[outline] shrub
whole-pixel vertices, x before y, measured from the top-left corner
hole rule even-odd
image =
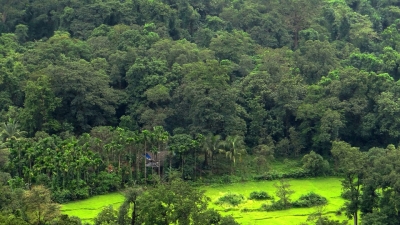
[[[55,202],[60,203],[64,203],[69,201],[72,200],[71,193],[68,189],[64,189],[62,190],[58,190],[52,191],[52,200]]]
[[[242,195],[229,193],[219,198],[216,202],[216,204],[229,204],[233,206],[236,206],[240,204],[244,199],[244,197]]]
[[[296,208],[309,207],[327,204],[327,199],[324,197],[313,192],[311,192],[301,196],[298,200],[292,203],[292,206]]]
[[[284,206],[286,205],[281,201],[276,201],[278,202],[273,201],[272,204],[268,205],[266,204],[262,204],[260,210],[263,211],[275,211],[287,209],[288,208]]]
[[[309,171],[301,168],[297,169],[290,170],[286,172],[271,171],[263,174],[254,176],[253,179],[258,181],[265,180],[276,180],[286,178],[305,178],[310,176],[310,175]]]
[[[92,194],[103,194],[111,192],[118,190],[121,183],[121,178],[115,173],[108,173],[104,171],[103,171],[94,177],[93,182],[91,186],[92,192]]]
[[[254,200],[263,200],[272,199],[272,198],[267,192],[263,191],[254,191],[250,193],[250,195],[249,199]]]
[[[309,154],[305,155],[302,159],[303,165],[303,169],[304,169],[309,172],[312,176],[316,176],[325,175],[329,172],[329,164],[327,160],[324,160],[322,156],[318,154],[313,151],[312,150]]]

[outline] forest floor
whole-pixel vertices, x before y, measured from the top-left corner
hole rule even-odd
[[[225,215],[232,215],[240,224],[249,225],[267,224],[286,225],[295,225],[306,221],[309,215],[317,211],[317,207],[311,208],[297,208],[270,212],[252,211],[258,209],[264,203],[268,203],[268,201],[256,201],[248,199],[251,192],[256,191],[265,191],[271,195],[275,195],[276,188],[273,186],[278,181],[261,181],[259,182],[249,182],[219,185],[213,185],[200,187],[211,200],[210,207],[215,209]],[[288,179],[291,185],[291,189],[295,191],[291,199],[296,200],[303,194],[314,192],[327,198],[328,204],[322,208],[324,215],[336,220],[342,220],[346,219],[343,215],[337,216],[336,213],[343,204],[345,200],[340,197],[341,193],[341,183],[339,178],[333,177],[322,177],[320,178],[294,179]],[[91,222],[94,217],[106,206],[111,205],[117,209],[122,202],[124,198],[122,194],[118,193],[97,196],[84,200],[68,203],[62,205],[62,212],[71,216],[76,216],[80,218],[85,222]],[[219,197],[228,193],[234,193],[243,195],[245,199],[241,204],[235,207],[215,204]]]

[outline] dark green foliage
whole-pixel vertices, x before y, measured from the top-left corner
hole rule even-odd
[[[261,211],[275,211],[287,209],[290,207],[283,205],[285,204],[281,201],[272,201],[272,203],[270,204],[262,204],[262,206],[260,208]]]
[[[304,195],[303,195],[297,200],[292,203],[292,206],[296,208],[313,207],[313,206],[324,205],[328,203],[326,198],[317,194],[313,192],[311,192]]]
[[[254,191],[250,193],[249,199],[252,200],[263,200],[272,199],[274,198],[267,193],[268,192],[262,191]]]
[[[297,169],[293,169],[288,171],[282,172],[274,170],[261,175],[256,175],[252,178],[255,180],[275,180],[287,178],[304,178],[312,176],[308,170],[305,170],[301,168]]]
[[[96,218],[95,216],[94,223],[96,225],[100,225],[104,224],[117,225],[118,220],[117,217],[118,212],[119,211],[115,210],[111,205],[104,208],[103,209],[97,216]]]
[[[240,204],[244,201],[244,197],[242,195],[233,193],[228,193],[221,197],[216,201],[216,204],[222,204],[220,205],[226,204],[234,206],[236,206]]]
[[[311,175],[315,176],[326,175],[329,173],[329,164],[327,160],[324,160],[322,156],[318,154],[313,151],[310,152],[310,153],[304,156],[303,156],[302,160],[303,164],[303,168],[308,171]]]
[[[349,146],[357,146],[364,152],[373,147],[386,148],[389,144],[398,143],[400,135],[400,85],[400,59],[399,6],[396,1],[330,1],[326,0],[232,1],[171,1],[157,0],[117,1],[56,1],[0,0],[0,169],[10,174],[9,186],[12,190],[40,184],[52,189],[52,199],[63,202],[117,190],[128,185],[166,178],[166,171],[179,171],[178,176],[188,180],[206,179],[224,183],[246,180],[251,176],[256,180],[269,180],[327,175],[332,172],[346,177],[343,186],[347,198],[346,215],[356,217],[358,209],[372,221],[389,224],[398,222],[391,202],[397,202],[397,193],[386,193],[385,197],[377,195],[375,190],[398,189],[393,172],[398,166],[380,155],[379,160],[358,152]],[[298,157],[304,155],[302,168],[278,172],[271,167],[274,158]],[[146,167],[145,153],[152,153],[152,165],[159,163],[161,167]],[[333,163],[328,165],[327,161],[332,147]],[[373,164],[382,171],[368,168]],[[349,144],[338,143],[340,139]],[[232,176],[214,177],[227,174]]]

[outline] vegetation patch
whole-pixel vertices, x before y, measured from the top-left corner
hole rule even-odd
[[[227,204],[234,206],[238,206],[240,204],[244,201],[244,199],[243,195],[234,193],[229,193],[219,198],[216,202],[216,204],[222,205]]]
[[[234,193],[244,196],[250,196],[251,193],[259,190],[263,190],[276,199],[274,194],[277,189],[273,186],[277,181],[261,181],[257,182],[236,183],[216,186],[203,186],[199,189],[206,191],[205,195],[211,199],[209,206],[219,212],[224,216],[231,215],[241,224],[261,225],[266,224],[288,225],[297,224],[307,220],[308,216],[314,213],[315,209],[311,207],[305,208],[290,208],[285,210],[265,211],[259,210],[263,204],[271,204],[270,200],[246,200],[242,199],[241,203],[234,207],[227,207],[227,203],[221,205],[217,203],[218,199],[230,193]],[[290,180],[291,189],[295,191],[291,198],[299,200],[302,196],[312,192],[326,198],[328,202],[324,207],[323,214],[331,219],[343,221],[347,218],[342,214],[337,214],[345,201],[341,196],[341,183],[339,178],[329,177],[324,178],[313,178]],[[113,193],[111,194],[97,196],[84,200],[67,203],[62,205],[62,212],[71,216],[76,216],[84,220],[84,222],[91,222],[104,207],[111,204],[114,209],[118,209],[124,198],[120,193]]]
[[[110,193],[112,194],[101,195],[92,197],[88,199],[77,201],[67,203],[62,205],[61,212],[70,216],[75,216],[81,218],[85,222],[89,222],[93,220],[101,211],[105,206],[111,205],[115,208],[117,208],[121,205],[124,200],[124,196],[120,193]]]
[[[313,192],[310,192],[306,194],[301,196],[298,200],[292,203],[292,206],[298,208],[310,207],[314,206],[323,205],[327,204],[327,199],[324,197],[320,195]]]
[[[262,191],[254,191],[250,193],[249,199],[252,200],[265,200],[272,199],[274,198],[267,193],[268,192]]]
[[[283,210],[267,211],[259,210],[263,204],[269,205],[274,202],[270,200],[250,200],[243,202],[234,208],[227,210],[227,206],[215,204],[218,199],[229,192],[234,193],[238,193],[244,196],[250,196],[251,193],[258,190],[262,190],[268,193],[277,200],[275,193],[276,189],[274,185],[277,181],[260,181],[256,182],[237,183],[218,186],[205,186],[200,189],[206,190],[205,195],[210,197],[212,203],[208,206],[220,211],[222,215],[231,215],[241,224],[261,225],[266,224],[289,225],[298,224],[303,221],[307,221],[308,216],[315,212],[315,208],[311,207],[305,208],[291,208]],[[313,192],[325,197],[328,202],[324,207],[323,214],[331,219],[341,221],[347,218],[342,214],[335,214],[343,205],[345,200],[341,196],[341,183],[339,178],[331,177],[325,177],[323,178],[315,178],[297,179],[289,180],[293,192],[292,199],[296,200],[310,192]]]

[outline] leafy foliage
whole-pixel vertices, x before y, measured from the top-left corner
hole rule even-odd
[[[344,187],[351,202],[347,207],[349,213],[356,217],[362,193],[372,193],[381,187],[371,186],[369,192],[360,191],[367,179],[364,167],[359,167],[367,156],[344,144],[340,140],[366,151],[372,147],[385,148],[400,141],[400,111],[399,96],[400,62],[399,5],[394,1],[281,0],[277,1],[168,1],[162,0],[117,1],[54,1],[0,0],[0,135],[0,169],[11,174],[13,184],[46,185],[52,192],[53,200],[67,201],[116,190],[132,183],[147,183],[150,177],[163,177],[167,167],[178,170],[183,179],[194,180],[211,175],[231,174],[240,176],[243,181],[251,174],[257,179],[274,179],[326,175],[331,171],[323,157],[333,154],[335,164],[330,166],[345,177]],[[282,173],[271,171],[271,162],[274,158],[297,157],[305,154],[303,170]],[[151,153],[155,156],[150,163],[142,156]],[[154,170],[146,165],[156,165],[155,158],[161,166]],[[353,162],[346,159],[354,156],[362,158]],[[373,213],[370,206],[365,215]],[[377,214],[370,219],[382,218]]]
[[[262,191],[254,191],[250,193],[249,199],[252,200],[263,200],[272,199],[274,198],[267,193],[268,192]]]
[[[221,197],[216,201],[216,204],[226,204],[234,206],[236,206],[240,204],[244,201],[244,197],[242,195],[233,193],[228,193]]]
[[[302,160],[303,164],[303,168],[309,172],[311,174],[315,176],[322,175],[327,175],[325,174],[329,173],[329,165],[328,161],[323,159],[321,155],[318,154],[313,151],[310,152],[310,153],[304,156],[303,156]]]
[[[313,192],[311,192],[304,195],[303,195],[297,200],[292,203],[293,207],[300,207],[298,208],[305,207],[310,207],[327,204],[327,199],[324,197],[317,194]]]

